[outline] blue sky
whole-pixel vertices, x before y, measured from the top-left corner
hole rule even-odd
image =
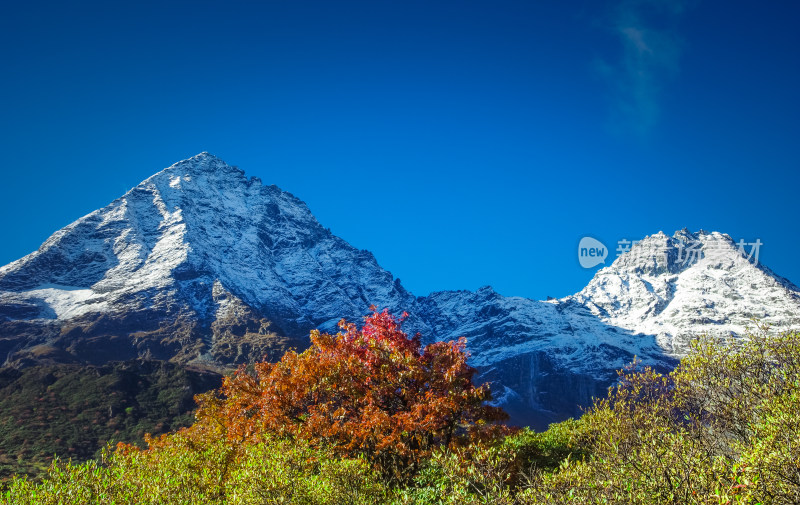
[[[129,2],[33,2],[6,3],[0,18],[0,146],[3,154],[0,193],[0,265],[34,251],[52,232],[114,199],[159,169],[205,150],[305,200],[322,224],[355,246],[369,250],[415,294],[491,285],[503,294],[539,298],[568,295],[580,289],[596,271],[581,268],[576,257],[578,240],[588,234],[615,248],[616,241],[684,228],[718,230],[748,241],[761,240],[760,260],[778,273],[799,284],[797,195],[800,179],[800,5],[792,2],[698,1],[399,1]]]

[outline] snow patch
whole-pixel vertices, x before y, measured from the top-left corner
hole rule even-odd
[[[108,304],[97,296],[92,290],[78,287],[57,285],[40,285],[37,288],[19,293],[23,298],[43,300],[56,314],[57,318],[67,320],[91,312],[103,312],[109,310]]]

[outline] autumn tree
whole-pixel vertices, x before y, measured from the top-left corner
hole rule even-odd
[[[198,419],[220,425],[229,440],[244,441],[265,433],[308,441],[316,445],[329,447],[344,456],[363,456],[388,478],[403,480],[414,473],[435,447],[449,449],[483,440],[489,440],[508,431],[497,422],[507,418],[503,410],[485,404],[491,398],[488,385],[473,385],[475,369],[467,365],[466,339],[422,345],[420,336],[409,337],[400,327],[407,314],[395,318],[386,310],[379,312],[373,307],[362,328],[342,320],[339,324],[341,331],[335,335],[311,331],[311,347],[302,353],[290,351],[277,363],[257,363],[251,373],[244,367],[225,380],[219,395],[212,394],[201,397]]]

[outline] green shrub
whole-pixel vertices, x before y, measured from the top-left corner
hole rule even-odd
[[[260,444],[247,447],[242,461],[232,473],[227,491],[228,503],[237,505],[276,504],[281,503],[347,505],[382,503],[384,491],[364,460],[332,458],[331,454],[312,449],[305,445],[283,440],[268,444]]]
[[[24,476],[11,481],[0,503],[18,505],[33,504],[177,504],[217,504],[244,505],[288,503],[310,505],[383,504],[384,490],[365,461],[357,459],[340,459],[325,451],[313,449],[302,443],[268,439],[236,448],[222,440],[201,444],[179,433],[171,436],[170,444],[160,445],[156,451],[141,451],[125,447],[107,455],[105,465],[95,461],[79,464],[55,461],[39,484]]]
[[[622,374],[620,383],[607,399],[597,401],[591,411],[582,417],[585,458],[565,459],[556,472],[541,474],[521,496],[533,503],[559,502],[566,503],[762,503],[781,504],[800,503],[800,334],[792,332],[770,338],[763,328],[761,333],[750,336],[748,340],[724,342],[706,338],[693,342],[691,352],[670,375],[662,375],[648,369],[632,374]]]

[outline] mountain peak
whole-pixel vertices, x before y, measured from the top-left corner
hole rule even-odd
[[[710,232],[703,230],[694,233],[685,228],[669,236],[662,232],[647,236],[637,241],[620,241],[617,250],[620,254],[610,266],[600,270],[620,271],[624,270],[644,274],[654,275],[666,273],[676,274],[690,267],[701,260],[720,261],[732,268],[743,266],[742,262],[753,258],[750,249],[745,250],[744,246],[755,247],[755,244],[741,244],[734,242],[729,235],[714,231]]]
[[[237,167],[228,164],[220,158],[214,155],[204,151],[192,157],[179,161],[155,174],[141,183],[140,186],[157,181],[168,179],[174,188],[177,183],[176,178],[180,177],[184,178],[188,181],[193,177],[201,177],[205,179],[218,180],[225,180],[229,179],[233,181],[245,182],[244,172]]]
[[[203,171],[209,171],[222,170],[242,172],[241,170],[234,166],[228,164],[220,158],[214,155],[204,151],[187,159],[175,163],[172,167],[180,167],[186,169],[193,169]]]
[[[96,338],[124,334],[140,340],[151,333],[150,350],[153,355],[169,353],[174,343],[163,344],[159,337],[179,334],[190,343],[183,346],[190,354],[180,359],[208,359],[221,362],[214,339],[236,331],[261,336],[267,320],[272,332],[299,339],[315,327],[334,328],[340,317],[359,318],[372,303],[398,311],[413,304],[413,299],[367,251],[359,251],[324,229],[301,200],[275,186],[265,186],[256,178],[247,178],[243,171],[206,152],[174,164],[143,181],[120,198],[54,233],[36,252],[0,269],[0,338],[5,330],[4,321],[13,326],[29,320],[35,339],[47,339],[69,326],[72,338]],[[260,359],[266,340],[259,347],[237,351],[232,359]],[[237,319],[245,318],[238,305],[248,307],[252,328]],[[228,323],[238,326],[236,330],[224,330]],[[224,290],[229,296],[217,296]]]
[[[651,235],[635,243],[608,267],[601,269],[583,290],[572,298],[585,305],[604,321],[615,326],[660,336],[659,345],[670,354],[682,355],[691,336],[699,334],[741,334],[754,318],[766,323],[782,326],[795,325],[800,322],[796,314],[800,300],[796,287],[757,262],[759,243],[735,242],[728,234],[703,230],[693,233],[685,228],[674,233],[672,237],[661,234]]]
[[[226,163],[222,159],[206,151],[203,151],[191,157],[177,163],[190,162],[194,161],[196,162],[209,161],[213,161],[220,162],[224,164]]]

